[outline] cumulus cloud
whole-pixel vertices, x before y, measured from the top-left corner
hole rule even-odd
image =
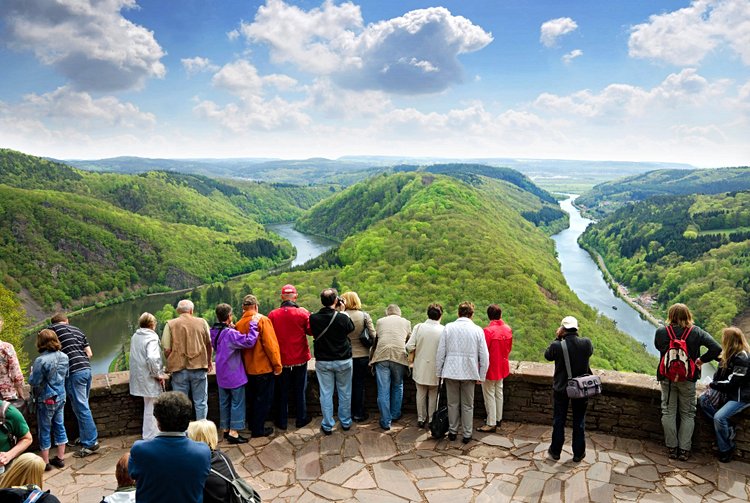
[[[697,65],[711,52],[721,47],[728,47],[737,54],[745,65],[750,65],[750,3],[746,0],[693,0],[690,6],[671,12],[650,16],[648,22],[632,26],[629,40],[629,53],[630,57],[653,59],[677,65]]]
[[[543,93],[533,103],[539,109],[552,110],[587,117],[611,117],[642,116],[647,112],[659,107],[676,108],[681,106],[706,104],[723,95],[729,84],[727,80],[720,80],[712,83],[697,73],[696,69],[684,69],[680,73],[668,75],[661,84],[649,90],[626,84],[611,84],[598,93],[593,93],[589,90],[584,90],[565,96]]]
[[[48,0],[3,0],[0,4],[0,16],[3,20],[5,28],[2,36],[9,46],[19,50],[30,50],[43,63],[52,66],[69,80],[78,90],[93,91],[109,91],[139,88],[143,86],[146,79],[152,77],[162,78],[167,71],[160,60],[165,54],[152,32],[125,19],[121,14],[122,9],[138,8],[135,0],[59,0],[52,2]]]
[[[183,67],[189,75],[191,75],[203,72],[214,72],[220,69],[218,66],[211,63],[210,59],[197,56],[193,58],[186,58],[180,59]]]
[[[264,93],[264,89],[270,86],[282,90],[288,90],[294,88],[297,84],[296,80],[286,75],[278,74],[272,74],[264,76],[260,76],[255,66],[248,60],[240,59],[225,65],[213,76],[212,83],[215,87],[226,90],[233,94],[240,96],[245,96],[249,94],[259,95]]]
[[[540,42],[547,47],[552,47],[556,45],[558,38],[575,30],[578,28],[577,23],[572,19],[568,17],[563,17],[544,22],[541,26],[540,31]]]
[[[464,17],[452,15],[447,9],[440,7],[410,11],[399,17],[364,26],[360,8],[349,1],[336,6],[331,0],[326,0],[320,7],[305,11],[282,0],[267,0],[266,4],[259,8],[253,23],[241,23],[240,31],[248,41],[268,45],[273,61],[293,64],[301,70],[317,76],[328,76],[347,89],[372,89],[395,93],[414,94],[439,92],[463,80],[462,68],[458,60],[459,55],[480,50],[492,41],[492,36]]]
[[[579,49],[576,49],[562,56],[562,60],[565,64],[569,64],[571,63],[573,59],[577,58],[583,55],[583,51]]]

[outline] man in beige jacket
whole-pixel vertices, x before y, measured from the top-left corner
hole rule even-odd
[[[167,322],[163,330],[162,343],[167,361],[167,371],[171,373],[171,385],[173,390],[183,392],[187,397],[191,393],[197,419],[207,419],[207,373],[212,372],[212,349],[208,324],[206,320],[193,316],[194,305],[192,301],[183,298],[178,304],[176,309],[178,317]]]
[[[391,304],[386,309],[386,317],[378,320],[376,326],[377,339],[376,347],[371,359],[371,365],[374,365],[378,392],[378,406],[381,414],[380,425],[383,430],[390,430],[391,422],[400,418],[403,395],[403,380],[408,368],[408,364],[405,344],[411,333],[411,324],[409,320],[402,318],[400,308],[395,304]]]

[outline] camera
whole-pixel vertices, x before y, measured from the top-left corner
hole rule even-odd
[[[345,306],[346,305],[345,301],[341,296],[337,296],[336,304],[336,308],[337,307]]]

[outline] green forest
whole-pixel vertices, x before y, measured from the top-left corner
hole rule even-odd
[[[475,322],[487,324],[486,306],[497,302],[504,308],[504,317],[514,329],[513,359],[540,361],[563,316],[574,315],[580,320],[582,334],[591,337],[596,349],[591,365],[599,368],[652,372],[656,362],[639,343],[618,331],[612,322],[581,302],[567,287],[555,257],[554,244],[545,231],[523,217],[522,212],[539,210],[549,203],[505,181],[479,176],[470,184],[458,179],[426,172],[382,174],[353,186],[315,206],[299,223],[299,228],[342,240],[340,247],[304,267],[276,274],[260,271],[222,285],[207,286],[195,290],[192,296],[202,314],[210,320],[213,316],[212,309],[217,301],[230,301],[238,311],[241,297],[250,292],[259,297],[262,313],[277,307],[279,287],[286,283],[294,283],[300,295],[299,303],[312,311],[319,309],[319,291],[328,286],[357,291],[366,308],[377,320],[389,303],[399,303],[403,314],[415,324],[424,320],[427,304],[439,301],[445,308],[444,322],[454,321],[458,304],[465,299],[476,304]],[[158,316],[164,320],[173,315],[172,306],[167,306]]]
[[[677,302],[687,303],[699,323],[717,338],[722,327],[732,324],[750,303],[750,191],[743,191],[712,195],[659,196],[637,204],[623,207],[589,228],[580,238],[582,245],[602,255],[608,268],[615,278],[635,292],[652,294],[657,300],[657,313],[663,315],[670,304]]]
[[[581,208],[584,214],[592,218],[602,218],[627,204],[642,201],[654,196],[669,195],[717,194],[732,191],[750,190],[750,167],[738,167],[734,168],[706,169],[662,169],[599,184],[576,200],[576,205]]]
[[[132,175],[84,172],[63,164],[9,150],[0,150],[0,276],[4,285],[17,293],[24,289],[45,310],[52,310],[57,304],[64,308],[117,301],[145,292],[192,287],[198,284],[226,279],[231,276],[277,265],[292,257],[293,250],[287,241],[265,230],[262,224],[293,220],[314,204],[337,190],[334,186],[298,186],[249,182],[233,183],[194,175],[154,172]]]

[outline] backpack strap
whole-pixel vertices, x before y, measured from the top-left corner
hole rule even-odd
[[[45,493],[39,489],[34,488],[24,501],[23,503],[33,503],[39,500]]]
[[[570,360],[569,353],[565,339],[564,338],[561,340],[561,344],[568,377],[568,380],[572,379],[572,372]]]

